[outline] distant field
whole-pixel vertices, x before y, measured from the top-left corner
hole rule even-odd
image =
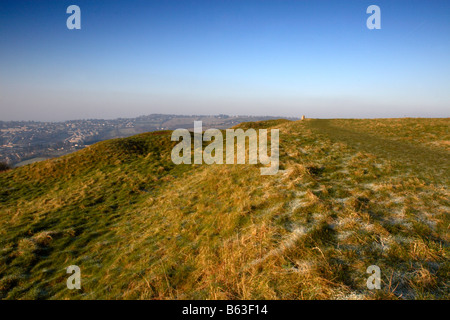
[[[0,298],[7,299],[347,299],[450,299],[449,229],[450,225],[449,161],[450,119],[406,119],[328,120],[309,119],[304,121],[273,120],[237,125],[242,128],[278,128],[280,132],[280,173],[272,176],[260,176],[259,165],[174,165],[169,156],[175,143],[170,140],[170,131],[143,134],[127,138],[104,141],[72,154],[28,165],[0,173]],[[79,265],[82,273],[82,290],[67,290],[65,268],[70,265]],[[381,270],[382,290],[368,290],[366,268],[376,264]]]
[[[401,164],[421,175],[424,170],[438,178],[448,176],[449,171],[450,133],[450,119],[403,119],[339,120],[311,120],[309,127],[319,134],[323,134],[333,141],[342,142],[355,149],[371,153],[387,160],[396,161]]]

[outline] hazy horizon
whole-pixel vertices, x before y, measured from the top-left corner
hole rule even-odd
[[[225,115],[231,117],[254,117],[258,118],[267,117],[271,117],[279,119],[288,119],[297,118],[300,120],[302,115],[296,116],[265,115],[261,114],[252,115],[240,114],[181,114],[161,113],[160,114],[165,116],[188,117],[216,117],[220,115]],[[160,113],[153,113],[151,114],[142,114],[135,117],[115,117],[93,118],[77,118],[57,120],[34,120],[30,119],[16,120],[5,120],[1,119],[0,121],[7,122],[60,122],[79,121],[98,120],[102,120],[109,121],[121,119],[134,119],[140,117],[150,116]],[[380,119],[378,120],[387,119],[404,119],[408,118],[415,119],[445,119],[450,117],[448,116],[440,117],[428,116],[416,116],[418,117],[410,116],[402,116],[398,117],[334,117],[336,118],[330,117],[305,117],[308,119],[335,120],[341,119],[345,120],[358,119],[356,120],[373,119]]]
[[[312,1],[135,1],[131,2],[119,1],[102,2],[84,1],[1,1],[0,6],[0,93],[1,121],[55,121],[128,118],[157,113],[183,115],[242,115],[290,117],[335,118],[448,117],[450,108],[450,3],[446,1]],[[67,7],[74,4],[81,8],[81,30],[70,30],[66,28]],[[373,3],[381,8],[381,30],[368,30],[366,8]]]

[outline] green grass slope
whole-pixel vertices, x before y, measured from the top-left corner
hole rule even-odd
[[[448,163],[449,119],[382,119],[378,120],[310,120],[293,122],[280,120],[240,124],[241,128],[280,128],[280,173],[272,176],[260,176],[259,165],[174,165],[169,157],[174,143],[168,130],[101,142],[74,154],[29,165],[0,173],[0,298],[7,299],[344,299],[449,298],[449,174]],[[77,264],[81,269],[82,290],[66,289],[66,267]],[[366,270],[371,264],[381,267],[382,290],[368,290]]]

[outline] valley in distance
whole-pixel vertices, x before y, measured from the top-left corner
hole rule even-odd
[[[20,166],[67,154],[84,148],[94,143],[109,139],[126,137],[141,133],[159,130],[174,130],[178,128],[192,128],[194,121],[202,121],[205,128],[226,129],[242,122],[276,119],[278,117],[260,116],[231,116],[222,114],[216,115],[186,115],[152,114],[133,118],[121,118],[109,120],[99,119],[74,120],[58,122],[14,121],[0,121],[0,162],[10,166]],[[293,120],[296,118],[288,118]]]

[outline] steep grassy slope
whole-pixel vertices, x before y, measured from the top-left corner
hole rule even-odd
[[[175,143],[170,141],[170,132],[159,132],[103,142],[77,153],[0,173],[0,298],[24,298],[193,299],[242,299],[449,298],[449,179],[447,147],[449,119],[387,119],[383,120],[313,120],[293,122],[280,120],[240,124],[242,128],[280,128],[280,172],[273,176],[260,176],[259,165],[173,165],[169,154]],[[382,290],[372,291],[366,288],[366,267],[376,264],[382,269]],[[78,264],[82,273],[82,290],[67,290],[65,267]],[[424,125],[429,134],[423,135]]]

